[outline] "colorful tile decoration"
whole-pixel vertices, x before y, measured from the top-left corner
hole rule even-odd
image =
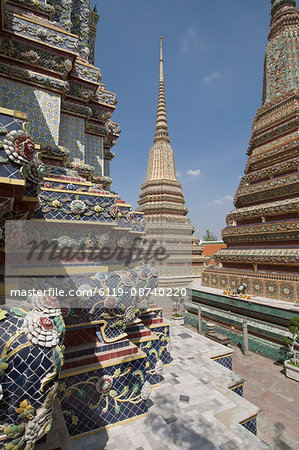
[[[1,78],[0,91],[0,106],[10,109],[20,111],[27,113],[32,129],[31,136],[37,142],[50,144],[51,143],[58,144],[58,140],[60,113],[60,95],[52,92],[50,92],[15,81]]]
[[[116,95],[107,91],[102,83],[100,70],[87,62],[93,63],[98,15],[90,10],[89,0],[74,1],[54,0],[49,3],[13,0],[20,7],[17,14],[4,10],[6,30],[12,31],[10,39],[0,32],[0,130],[2,145],[0,151],[1,199],[0,240],[4,248],[4,219],[19,219],[10,235],[15,232],[17,245],[23,246],[26,237],[20,228],[27,223],[32,233],[35,226],[54,225],[54,229],[35,234],[75,249],[82,244],[89,250],[106,246],[129,245],[136,233],[143,233],[142,214],[136,213],[116,194],[110,194],[110,160],[114,155],[110,150],[120,134],[119,126],[109,120],[117,103]],[[160,317],[158,334],[148,329],[139,317],[149,307],[146,300],[142,307],[139,289],[156,287],[157,278],[150,268],[142,266],[127,270],[117,259],[109,273],[108,262],[89,260],[85,253],[83,258],[68,260],[60,259],[43,267],[40,261],[31,268],[38,271],[44,269],[48,276],[35,279],[38,288],[49,289],[49,283],[64,289],[93,287],[93,295],[69,298],[47,295],[34,295],[25,299],[21,307],[0,309],[0,396],[2,407],[0,413],[1,441],[5,449],[30,448],[47,433],[51,426],[53,402],[57,391],[68,430],[72,437],[95,431],[102,427],[143,415],[147,412],[147,401],[153,385],[161,382],[162,360],[171,361],[165,343],[170,341],[169,330]],[[19,278],[19,285],[28,289],[32,288],[33,276]],[[105,144],[106,159],[104,164],[103,136],[107,137]],[[123,289],[122,295],[109,294],[114,290]],[[79,39],[69,33],[79,31]],[[49,277],[56,269],[60,275]],[[64,100],[61,114],[61,96]]]
[[[61,116],[60,122],[59,145],[67,148],[70,152],[70,159],[79,161],[84,162],[85,148],[85,120],[79,117],[73,116],[66,114],[62,113]],[[72,132],[76,129],[76,133]]]
[[[104,159],[104,175],[110,177],[110,160],[106,159]]]
[[[104,175],[104,159],[103,138],[95,135],[91,135],[86,133],[85,136],[85,155],[84,162],[94,167],[94,173],[98,175]]]
[[[243,386],[244,388],[243,384],[239,384],[239,385],[231,387],[230,386],[230,390],[237,394],[238,395],[242,397],[243,397]]]
[[[4,430],[2,441],[7,448],[12,448],[20,442],[24,442],[28,445],[34,443],[41,438],[51,425],[52,417],[52,403],[57,386],[57,380],[63,361],[63,349],[62,344],[65,330],[63,319],[58,309],[53,315],[45,312],[46,311],[15,308],[11,310],[5,308],[0,310],[0,321],[1,326],[0,341],[1,356],[0,369],[1,393],[1,421],[6,423]],[[34,323],[34,333],[30,334],[29,329]]]
[[[213,358],[211,358],[215,361],[225,367],[231,370],[232,370],[232,354],[224,356],[221,357]]]
[[[227,286],[238,287],[243,276],[247,278],[248,294],[271,299],[298,303],[299,278],[296,271],[299,261],[299,251],[296,244],[298,240],[298,224],[297,215],[299,198],[298,179],[299,135],[296,127],[298,103],[298,69],[299,65],[298,36],[299,13],[295,1],[272,1],[271,22],[269,40],[265,53],[265,64],[263,90],[263,105],[257,110],[252,127],[252,134],[249,143],[247,164],[234,198],[235,209],[229,213],[226,220],[227,226],[221,234],[228,247],[220,250],[214,258],[219,267],[204,269],[201,284],[219,289],[223,288],[223,275],[227,275]],[[235,278],[237,286],[232,286]]]
[[[59,397],[62,410],[70,436],[77,436],[92,431],[98,430],[106,426],[132,418],[147,413],[147,400],[149,387],[145,380],[145,364],[146,358],[142,353],[132,358],[127,362],[120,362],[104,368],[100,366],[96,369],[87,371],[85,367],[81,372],[66,373],[62,372],[59,384]]]
[[[257,420],[256,416],[252,418],[241,423],[241,425],[249,431],[256,435],[257,435]]]

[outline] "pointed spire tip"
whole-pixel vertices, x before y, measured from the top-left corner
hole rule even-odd
[[[158,140],[163,140],[167,142],[170,142],[168,134],[167,118],[166,113],[165,95],[164,88],[164,79],[163,60],[162,39],[162,35],[160,38],[160,61],[159,84],[158,108],[157,114],[156,127],[154,142]]]

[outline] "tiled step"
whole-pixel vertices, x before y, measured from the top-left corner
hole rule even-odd
[[[107,351],[97,353],[92,356],[90,355],[86,355],[79,357],[69,359],[63,366],[63,370],[85,366],[101,362],[107,361],[111,359],[119,358],[132,355],[138,353],[138,347],[131,343],[124,348],[115,349]]]
[[[66,361],[70,359],[88,355],[93,355],[97,353],[105,352],[106,351],[110,351],[122,348],[129,346],[129,340],[125,339],[114,343],[104,343],[86,344],[70,347],[66,349],[65,354],[65,359]]]

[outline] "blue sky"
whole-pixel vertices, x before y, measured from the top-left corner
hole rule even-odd
[[[108,90],[118,93],[118,104],[112,120],[121,124],[122,133],[113,151],[117,154],[111,163],[112,189],[120,193],[121,197],[136,208],[141,184],[145,179],[147,160],[154,133],[158,92],[159,48],[159,36],[163,35],[165,86],[169,133],[175,156],[178,179],[182,184],[189,215],[195,227],[199,226],[200,237],[208,228],[220,237],[227,213],[233,209],[232,200],[247,162],[246,152],[251,133],[251,126],[257,108],[261,105],[262,95],[263,62],[270,20],[270,0],[91,0],[92,7],[96,2],[100,17],[98,29],[96,53],[96,65],[101,68],[103,82]]]

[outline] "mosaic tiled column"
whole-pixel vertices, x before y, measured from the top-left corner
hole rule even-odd
[[[85,120],[82,118],[65,114],[61,114],[60,130],[59,139],[59,145],[66,147],[70,150],[70,159],[75,161],[78,160],[82,162],[84,161],[85,137]],[[76,133],[72,132],[75,128]]]

